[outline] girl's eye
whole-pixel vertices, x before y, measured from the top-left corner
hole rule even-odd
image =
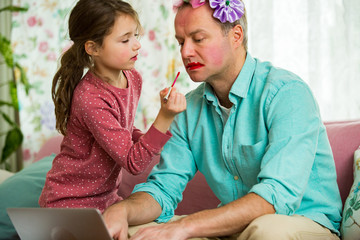
[[[198,43],[204,40],[204,38],[199,38],[201,39],[195,39],[194,41]]]
[[[129,39],[125,39],[127,40],[123,40],[122,43],[126,43],[129,42]]]

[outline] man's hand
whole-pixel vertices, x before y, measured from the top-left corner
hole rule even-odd
[[[106,210],[103,214],[104,221],[107,228],[110,234],[114,239],[123,240],[128,240],[128,226],[131,225],[133,226],[148,223],[153,221],[160,216],[162,210],[159,204],[152,196],[147,193],[143,192],[138,192],[131,195],[126,199],[115,204],[106,209]]]
[[[128,238],[128,225],[126,209],[122,208],[120,204],[116,204],[112,206],[111,206],[103,213],[103,217],[105,222],[105,224],[109,232],[111,237],[118,240],[127,240]]]
[[[153,239],[160,240],[184,240],[188,239],[188,235],[185,228],[182,228],[180,223],[179,221],[175,221],[175,222],[166,223],[164,224],[160,224],[156,226],[147,227],[139,229],[134,236],[131,237],[130,240],[155,240]]]

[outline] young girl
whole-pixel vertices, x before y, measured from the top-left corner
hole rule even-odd
[[[56,128],[65,136],[61,146],[61,152],[54,159],[52,169],[48,172],[45,184],[39,200],[40,207],[75,207],[98,208],[101,212],[110,205],[122,199],[116,194],[121,181],[120,170],[123,168],[134,175],[142,172],[159,152],[171,136],[168,129],[176,114],[183,111],[186,107],[186,101],[184,96],[173,89],[167,102],[161,101],[161,108],[154,123],[145,134],[133,126],[134,119],[142,85],[141,77],[134,67],[141,46],[137,39],[139,33],[141,29],[137,14],[128,3],[118,0],[79,0],[72,11],[69,20],[69,34],[74,45],[62,56],[60,68],[54,77],[52,88],[52,96],[55,104]],[[167,94],[167,88],[160,92],[161,100]],[[87,72],[83,77],[83,71],[87,68]]]

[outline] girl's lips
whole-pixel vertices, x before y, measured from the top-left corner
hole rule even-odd
[[[136,61],[137,59],[137,55],[133,57],[130,59]]]
[[[190,63],[185,67],[188,68],[189,70],[193,70],[203,67],[204,65],[198,62],[191,62],[193,63]]]

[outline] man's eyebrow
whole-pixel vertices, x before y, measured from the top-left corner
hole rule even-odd
[[[197,29],[195,30],[189,33],[191,34],[188,35],[192,36],[196,34],[201,32],[205,32],[205,30],[203,29]],[[175,38],[177,39],[181,39],[183,38],[177,35],[175,35]]]

